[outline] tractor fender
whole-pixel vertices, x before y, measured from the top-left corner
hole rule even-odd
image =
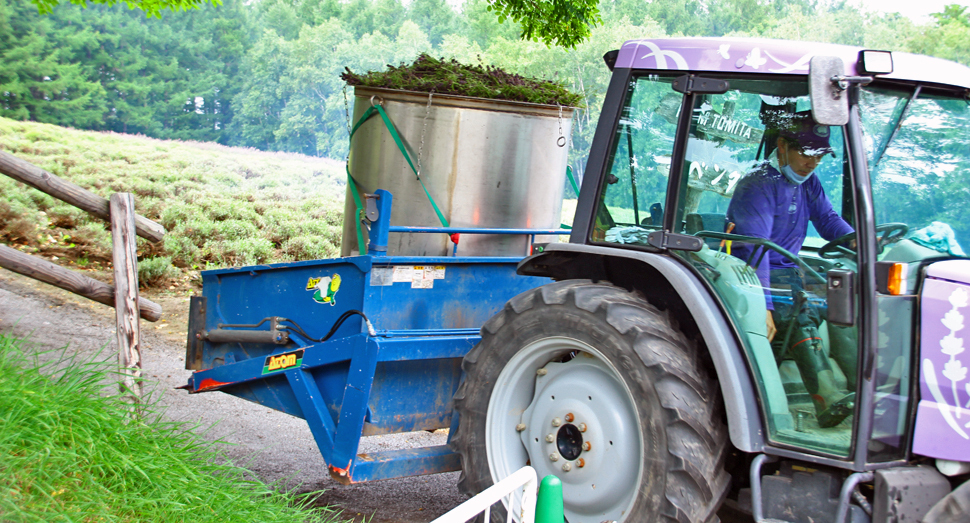
[[[595,281],[606,281],[628,289],[641,291],[651,303],[663,309],[669,309],[685,331],[693,330],[698,333],[708,350],[718,378],[723,398],[731,442],[738,449],[745,452],[761,452],[767,446],[764,437],[765,431],[757,400],[757,392],[735,331],[709,289],[700,279],[681,263],[664,254],[578,244],[555,243],[546,245],[544,252],[524,258],[516,271],[521,275],[549,277],[558,281],[569,279],[589,279]]]

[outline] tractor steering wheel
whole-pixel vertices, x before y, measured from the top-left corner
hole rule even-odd
[[[845,246],[856,239],[856,233],[854,232],[842,236],[830,241],[820,248],[818,254],[821,258],[828,259],[837,259],[845,257],[855,257],[856,251]],[[885,246],[900,240],[908,231],[908,225],[901,223],[887,223],[876,226],[878,252],[881,254]]]

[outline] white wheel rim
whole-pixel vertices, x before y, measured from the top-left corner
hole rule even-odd
[[[579,340],[563,337],[552,337],[535,341],[522,349],[507,363],[496,381],[487,409],[485,444],[491,477],[496,482],[510,475],[528,462],[536,469],[539,479],[553,473],[562,480],[565,516],[570,523],[624,520],[637,499],[643,467],[643,444],[640,421],[632,394],[613,366],[600,351]],[[564,363],[549,362],[571,352],[579,352],[578,356]],[[575,440],[565,436],[575,436],[579,428],[583,448],[576,456]]]

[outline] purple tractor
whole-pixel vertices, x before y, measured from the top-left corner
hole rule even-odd
[[[589,157],[569,243],[549,244],[519,264],[518,274],[551,278],[556,281],[518,295],[481,328],[482,340],[463,360],[464,377],[454,400],[461,421],[450,442],[462,458],[461,490],[474,495],[526,464],[562,480],[568,522],[639,521],[709,522],[724,519],[800,522],[970,521],[970,261],[962,249],[970,246],[970,68],[935,58],[830,45],[747,39],[685,38],[631,41],[603,57],[613,74]]]

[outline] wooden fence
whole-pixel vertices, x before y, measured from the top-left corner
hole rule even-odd
[[[162,241],[165,231],[161,225],[134,213],[134,197],[126,192],[111,195],[110,201],[10,154],[0,150],[0,172],[14,179],[110,222],[112,232],[114,287],[4,245],[0,245],[0,266],[12,271],[61,288],[103,304],[116,307],[117,337],[119,348],[119,365],[124,375],[121,387],[122,392],[129,395],[134,403],[140,402],[141,394],[141,353],[139,317],[154,322],[161,318],[162,310],[159,305],[138,296],[137,258],[135,236],[140,236],[152,242]]]

